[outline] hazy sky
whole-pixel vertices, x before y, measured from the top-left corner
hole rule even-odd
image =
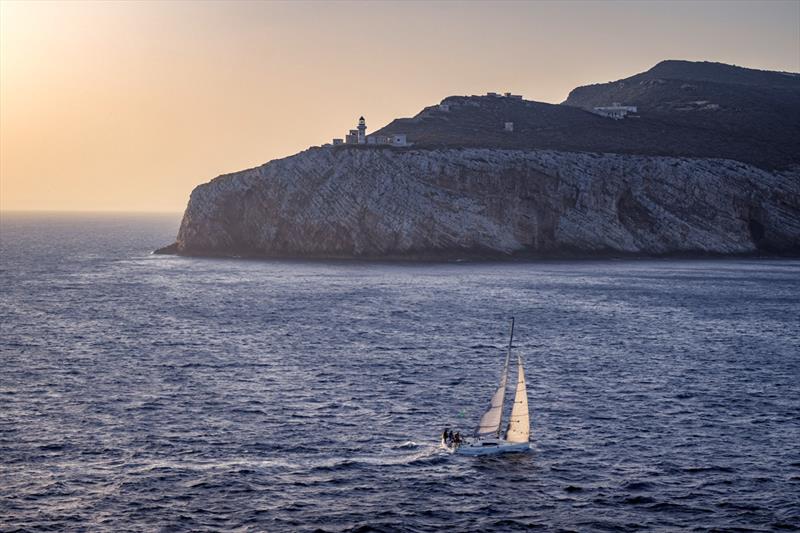
[[[449,95],[509,90],[535,100],[559,103],[574,86],[618,79],[642,71],[665,59],[711,60],[764,69],[800,72],[800,0],[749,2],[425,2],[174,2],[0,2],[0,209],[181,211],[193,187],[220,174],[251,167],[342,136],[362,113],[371,132],[396,117],[409,116]]]

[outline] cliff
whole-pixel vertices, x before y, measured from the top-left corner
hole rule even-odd
[[[219,177],[193,190],[176,242],[159,252],[204,255],[334,258],[419,258],[588,256],[614,254],[800,254],[800,75],[762,71],[715,63],[666,61],[643,73],[618,81],[575,88],[563,104],[557,105],[493,96],[451,96],[410,118],[395,119],[376,134],[406,133],[414,148],[396,150],[373,145],[316,148],[248,170]],[[617,102],[638,107],[636,115],[616,121],[591,113],[592,108]],[[504,123],[513,122],[513,131],[505,131]]]
[[[182,254],[290,257],[438,258],[631,254],[703,254],[800,253],[800,170],[769,171],[731,160],[556,152],[544,150],[458,149],[411,149],[330,147],[313,149],[248,170],[217,178],[194,189],[175,244],[164,251]]]

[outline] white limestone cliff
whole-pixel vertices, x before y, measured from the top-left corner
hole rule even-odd
[[[441,258],[629,254],[747,254],[761,251],[800,254],[800,169],[772,172],[732,160],[491,149],[394,150],[389,148],[318,147],[251,169],[219,177],[193,190],[175,244],[162,251],[194,255],[237,255],[271,257]]]

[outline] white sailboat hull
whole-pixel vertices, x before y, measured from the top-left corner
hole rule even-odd
[[[530,442],[514,443],[502,440],[496,441],[479,441],[463,444],[455,449],[455,453],[461,455],[471,456],[494,455],[508,453],[518,453],[530,451]]]

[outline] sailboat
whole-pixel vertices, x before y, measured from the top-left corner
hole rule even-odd
[[[461,455],[475,456],[528,451],[530,447],[529,441],[530,435],[530,418],[523,364],[521,356],[517,354],[517,381],[514,399],[509,421],[505,434],[501,437],[501,430],[503,410],[513,338],[514,326],[514,320],[512,316],[510,338],[508,348],[498,387],[492,396],[489,406],[482,416],[472,438],[455,445],[449,445],[443,438],[443,444]]]

